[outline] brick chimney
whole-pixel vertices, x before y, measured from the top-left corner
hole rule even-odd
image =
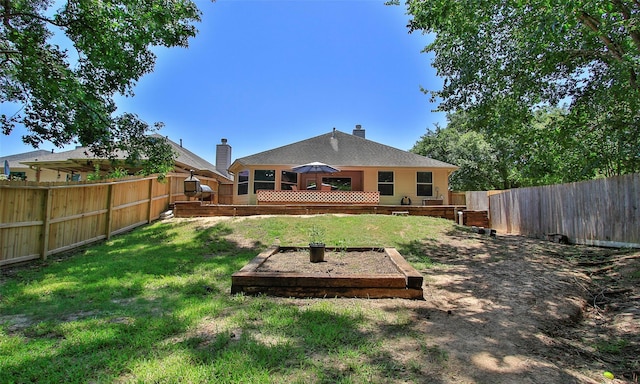
[[[356,125],[354,130],[353,131],[353,135],[356,136],[363,138],[363,139],[366,138],[365,135],[365,131],[359,123],[358,125]]]
[[[221,138],[221,144],[217,144],[216,149],[216,170],[227,177],[231,177],[228,172],[228,169],[231,164],[231,146],[227,144],[227,138]]]

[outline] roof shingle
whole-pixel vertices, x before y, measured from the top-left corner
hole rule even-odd
[[[277,165],[287,164],[292,166],[317,161],[339,167],[352,166],[393,167],[410,167],[443,168],[457,169],[457,166],[427,157],[405,151],[336,130],[329,133],[238,159],[234,162],[245,166],[266,164]]]

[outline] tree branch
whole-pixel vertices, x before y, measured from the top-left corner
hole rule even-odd
[[[612,0],[613,4],[618,7],[624,19],[628,21],[632,19],[632,13],[630,9],[624,4],[623,4],[621,0]],[[640,53],[640,32],[632,27],[634,27],[633,25],[629,28],[629,33],[637,49]],[[640,2],[636,1],[636,5],[640,6]]]
[[[601,32],[599,28],[600,22],[588,14],[584,11],[581,11],[580,15],[578,16],[581,22],[590,29],[597,34],[598,38],[602,41],[614,57],[620,62],[624,62],[624,50],[617,44],[607,36]],[[633,88],[638,88],[637,79],[637,75],[633,67],[629,67],[630,77],[630,83]]]
[[[3,0],[3,24],[4,24],[6,28],[10,28],[9,19],[10,0]]]
[[[8,18],[15,17],[29,17],[54,25],[58,27],[67,27],[70,25],[67,23],[61,23],[57,22],[53,19],[51,19],[35,14],[23,12],[18,12],[20,13],[13,13],[5,14],[5,20],[8,16]],[[4,0],[7,1],[9,0]]]
[[[575,49],[565,50],[561,52],[565,53],[570,58],[578,58],[578,57],[590,59],[594,59],[603,60],[610,56],[603,52],[591,50]]]
[[[602,33],[599,28],[600,24],[597,20],[585,12],[585,11],[581,11],[581,14],[578,16],[581,22],[590,29],[597,34],[599,39],[604,43],[616,59],[622,61],[624,52],[622,52],[618,45],[615,43],[607,36]]]
[[[31,18],[45,22],[54,25],[58,27],[66,27],[69,25],[65,23],[60,23],[53,19],[50,19],[40,15],[32,13],[27,12],[23,12],[11,13],[11,0],[2,0],[3,8],[3,23],[6,28],[11,28],[10,21],[12,18],[19,17],[26,17]]]

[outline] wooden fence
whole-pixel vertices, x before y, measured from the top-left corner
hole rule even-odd
[[[537,187],[507,190],[489,197],[491,226],[498,231],[544,238],[554,234],[567,236],[568,240],[573,243],[603,246],[621,246],[640,247],[640,174],[631,174],[622,176],[583,182]]]
[[[449,205],[457,205],[466,206],[466,193],[464,192],[458,192],[448,191],[449,197]]]
[[[44,183],[5,181],[0,181],[0,266],[40,258],[44,259],[48,256],[100,240],[150,222],[159,218],[161,213],[167,210],[171,203],[188,200],[183,191],[184,174],[170,174],[165,182],[159,182],[156,177],[136,178],[110,182],[81,183]],[[217,182],[213,179],[199,177],[202,183],[210,186],[217,192]]]

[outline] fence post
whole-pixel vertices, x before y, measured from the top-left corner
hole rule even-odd
[[[112,218],[113,210],[113,201],[114,185],[115,184],[111,183],[108,186],[107,207],[106,226],[106,240],[110,239],[111,233]]]
[[[147,223],[151,223],[152,217],[153,200],[154,182],[154,178],[149,178],[149,182],[148,195],[149,201],[148,208]]]
[[[43,233],[41,247],[41,259],[46,261],[48,251],[48,247],[50,230],[51,207],[52,203],[52,196],[53,192],[51,188],[47,188],[44,210],[43,227]]]
[[[174,184],[174,179],[173,175],[167,177],[169,177],[169,207],[173,202],[173,193],[174,189],[173,182]]]

